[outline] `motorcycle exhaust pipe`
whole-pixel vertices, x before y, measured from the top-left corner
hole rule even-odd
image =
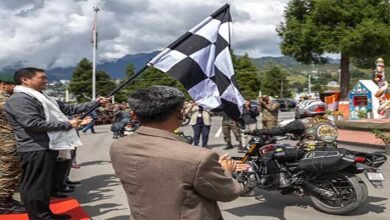
[[[327,190],[320,188],[313,184],[305,180],[301,183],[303,183],[303,187],[314,193],[326,198],[330,198],[334,196],[335,192],[328,190]]]

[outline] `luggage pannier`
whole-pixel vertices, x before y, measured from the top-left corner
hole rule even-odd
[[[324,151],[313,151],[306,153],[304,157],[300,161],[298,168],[308,171],[313,172],[327,173],[328,172],[336,172],[345,168],[354,163],[354,158],[346,156],[347,151],[343,149],[336,149],[338,150]]]

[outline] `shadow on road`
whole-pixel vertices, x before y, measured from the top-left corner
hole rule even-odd
[[[207,145],[209,149],[220,147],[224,147],[224,145],[222,144],[210,144],[208,145]]]
[[[106,219],[108,220],[129,220],[130,216],[128,215],[123,215],[125,216],[121,216],[110,218]]]
[[[369,196],[368,199],[367,203],[358,209],[350,213],[349,215],[353,216],[364,215],[362,214],[373,213],[384,213],[386,209],[384,200],[385,201],[389,199],[387,198],[379,197],[375,197]],[[381,204],[371,204],[373,203],[377,203],[379,202],[384,202]]]
[[[96,161],[90,161],[78,164],[81,166],[97,165],[111,164],[113,162],[109,161],[98,160]]]
[[[310,205],[310,201],[306,198],[302,198],[302,199],[297,196],[293,196],[287,195],[283,196],[278,192],[270,192],[266,191],[256,190],[256,194],[253,198],[259,201],[259,203],[251,205],[245,206],[229,209],[223,210],[239,217],[252,216],[266,216],[273,217],[277,218],[281,220],[286,220],[284,211],[286,207],[291,206],[301,207],[302,209],[306,209]]]
[[[234,208],[223,210],[239,217],[252,216],[265,216],[278,218],[280,220],[288,220],[285,216],[285,208],[291,206],[299,207],[302,208],[302,211],[312,205],[310,201],[308,196],[301,198],[297,196],[289,195],[282,195],[278,192],[271,192],[259,190],[256,190],[256,194],[252,197],[260,202],[260,203]],[[358,209],[348,214],[347,216],[354,216],[363,215],[369,213],[383,213],[386,208],[384,202],[388,198],[378,197],[372,197],[370,196],[366,204]],[[318,211],[318,214],[325,215],[327,214]],[[371,203],[383,202],[383,204],[373,204]],[[329,216],[337,216],[335,215],[328,215]]]
[[[82,185],[78,186],[76,191],[71,195],[77,198],[80,203],[85,211],[92,217],[99,216],[106,213],[117,210],[123,210],[123,208],[116,208],[119,207],[123,207],[123,204],[113,203],[115,200],[112,195],[106,195],[112,193],[106,193],[114,190],[109,188],[120,184],[119,180],[117,179],[115,175],[111,174],[103,174],[105,175],[100,175],[92,177],[82,180]],[[96,201],[103,201],[106,200],[107,202],[103,204],[95,205],[83,205],[89,203]]]

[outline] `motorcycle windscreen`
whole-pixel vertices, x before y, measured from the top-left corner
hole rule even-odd
[[[332,172],[336,172],[345,168],[354,163],[354,159],[344,156],[346,151],[342,149],[337,149],[330,151],[313,151],[306,153],[304,157],[300,161],[298,168],[308,171],[313,172],[327,173]]]

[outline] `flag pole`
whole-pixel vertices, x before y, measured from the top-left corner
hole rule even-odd
[[[93,9],[95,12],[94,24],[93,31],[93,56],[92,75],[92,99],[95,100],[96,98],[96,60],[97,34],[97,17],[98,13],[100,10],[100,8],[96,6],[97,7],[93,7]]]
[[[129,84],[131,82],[137,77],[144,71],[148,68],[147,62],[144,66],[133,75],[124,82],[121,84],[116,88],[109,93],[106,97],[110,97],[114,95],[119,91]],[[99,107],[100,105],[101,104],[97,103],[86,112],[81,115],[80,118],[81,119],[85,118],[85,117]]]

